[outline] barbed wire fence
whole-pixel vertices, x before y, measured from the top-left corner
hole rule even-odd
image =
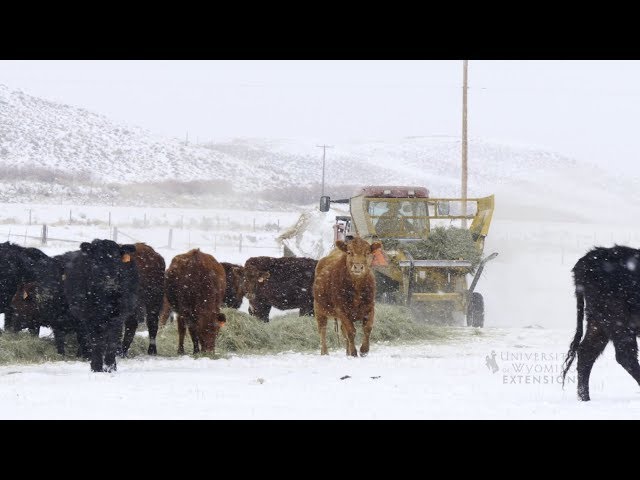
[[[235,219],[230,216],[203,216],[199,219],[191,218],[185,219],[185,215],[173,215],[173,221],[167,218],[167,213],[158,219],[147,213],[143,214],[141,219],[132,215],[118,223],[111,211],[104,212],[104,220],[91,217],[84,213],[75,214],[70,208],[68,218],[40,223],[39,219],[47,215],[38,215],[36,208],[28,208],[24,219],[0,215],[0,238],[5,237],[7,241],[25,246],[35,246],[46,247],[58,243],[72,247],[76,247],[95,238],[108,238],[120,243],[134,243],[143,242],[160,249],[177,250],[196,248],[235,250],[241,252],[245,249],[263,249],[281,255],[283,247],[274,240],[274,235],[281,231],[281,223],[280,218],[259,221],[256,217]],[[59,228],[67,229],[71,226],[87,227],[91,232],[80,231],[69,236],[69,231],[54,231]],[[162,235],[166,237],[166,242],[158,242]]]

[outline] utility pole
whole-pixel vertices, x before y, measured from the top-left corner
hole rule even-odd
[[[463,103],[462,126],[462,193],[462,214],[465,216],[462,220],[462,228],[467,228],[467,221],[466,216],[467,212],[467,152],[468,148],[467,133],[467,106],[468,60],[463,60]]]
[[[333,148],[333,146],[325,145],[318,145],[316,146],[323,149],[322,172],[322,187],[321,196],[324,196],[325,192],[325,166],[326,148]]]

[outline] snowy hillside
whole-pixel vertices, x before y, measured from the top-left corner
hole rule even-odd
[[[246,139],[187,146],[183,140],[159,137],[139,127],[118,124],[101,115],[86,110],[41,99],[0,85],[0,201],[46,201],[59,202],[65,199],[93,203],[138,203],[144,201],[163,205],[185,192],[170,193],[161,182],[219,182],[202,188],[208,194],[220,193],[218,185],[244,196],[270,190],[286,202],[288,189],[301,186],[315,189],[321,178],[321,150],[316,146],[322,139],[269,140],[261,139]],[[526,147],[505,145],[471,138],[469,145],[469,196],[477,196],[505,192],[510,199],[509,207],[518,209],[522,206],[540,211],[542,199],[545,211],[565,221],[568,212],[572,220],[587,220],[596,205],[615,205],[637,198],[636,181],[618,176],[614,178],[597,168],[557,154]],[[331,186],[377,184],[417,184],[427,186],[434,196],[455,196],[459,194],[460,141],[457,137],[426,136],[389,139],[382,141],[358,141],[335,145],[327,151],[326,173],[327,193],[331,194]],[[563,207],[566,199],[576,195],[580,197],[570,209]],[[584,205],[587,215],[572,211],[576,203]],[[196,205],[203,194],[195,193],[191,203]],[[139,186],[154,183],[155,189]],[[43,172],[51,178],[42,180]],[[139,184],[133,191],[130,184]]]

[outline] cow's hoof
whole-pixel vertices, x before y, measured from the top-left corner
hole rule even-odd
[[[148,349],[148,355],[157,355],[157,349],[155,345],[150,345]]]
[[[366,357],[368,355],[368,351],[361,351],[360,354],[361,357]]]

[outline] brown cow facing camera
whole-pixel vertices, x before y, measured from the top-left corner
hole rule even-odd
[[[355,343],[355,322],[363,321],[364,337],[359,354],[364,357],[369,351],[369,341],[374,321],[374,304],[376,289],[375,277],[371,268],[374,252],[383,247],[380,242],[369,243],[360,237],[354,237],[350,242],[336,241],[336,248],[325,257],[319,260],[315,272],[315,279],[313,287],[314,309],[321,339],[321,355],[328,354],[326,339],[327,321],[329,317],[339,320],[343,334],[347,341],[346,354],[353,356],[358,355]]]
[[[200,351],[215,353],[215,342],[220,328],[226,320],[225,316],[220,310],[226,287],[225,271],[222,265],[211,255],[202,252],[198,249],[193,249],[186,253],[174,257],[166,273],[165,286],[166,297],[171,309],[176,313],[179,337],[178,354],[184,354],[184,339],[187,326],[194,346],[194,354]]]

